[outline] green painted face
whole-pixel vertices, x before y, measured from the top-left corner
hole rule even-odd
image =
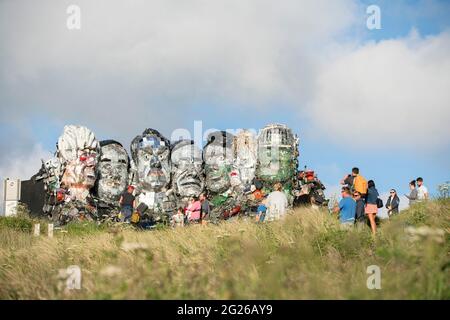
[[[292,150],[288,147],[283,147],[263,146],[258,149],[259,163],[259,167],[257,173],[259,178],[269,183],[281,182],[290,180],[295,174],[295,166],[293,162]]]
[[[264,182],[266,186],[279,182],[283,183],[283,188],[289,188],[291,182],[295,176],[297,171],[297,158],[298,154],[297,145],[298,141],[289,128],[283,125],[268,125],[262,129],[258,137],[258,165],[257,167],[256,176]]]

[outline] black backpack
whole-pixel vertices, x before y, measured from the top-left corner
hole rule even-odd
[[[378,208],[382,208],[383,206],[383,200],[379,198],[378,197],[376,201],[377,207]]]

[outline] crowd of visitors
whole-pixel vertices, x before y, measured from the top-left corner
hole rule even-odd
[[[351,225],[356,225],[359,227],[368,224],[375,235],[377,228],[376,218],[379,209],[383,207],[383,202],[373,180],[367,181],[359,172],[359,168],[352,168],[351,174],[347,174],[340,182],[343,186],[341,190],[342,198],[337,205],[333,208],[333,212],[339,215],[339,219],[343,226],[347,227]],[[405,195],[409,200],[409,204],[419,201],[428,200],[428,189],[424,186],[422,177],[418,177],[417,179],[410,182],[410,195]],[[395,189],[391,189],[385,206],[389,217],[399,213],[400,199]]]
[[[377,233],[377,218],[378,210],[384,206],[373,179],[368,181],[360,174],[359,168],[356,167],[340,181],[342,185],[341,194],[342,198],[332,211],[337,214],[342,225],[347,228],[354,225],[360,227],[369,225],[373,234]],[[275,183],[272,192],[267,195],[262,191],[262,186],[256,184],[252,186],[251,192],[256,204],[255,221],[259,223],[266,221],[279,220],[285,215],[289,207],[288,200],[281,183]],[[211,211],[210,204],[205,193],[201,193],[199,197],[191,197],[186,207],[180,207],[172,217],[170,222],[172,227],[182,227],[189,224],[207,224]],[[119,217],[122,222],[133,222],[133,214],[137,211],[135,198],[133,194],[134,187],[130,185],[120,198],[119,203],[121,209]],[[410,205],[416,202],[427,200],[429,197],[427,188],[423,185],[423,177],[419,177],[409,183],[410,192],[407,196]],[[385,206],[387,210],[388,218],[399,213],[400,199],[395,189],[391,189]]]

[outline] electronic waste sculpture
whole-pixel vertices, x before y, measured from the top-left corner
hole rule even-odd
[[[157,130],[149,128],[132,140],[130,146],[130,158],[122,144],[113,140],[98,141],[92,131],[85,127],[71,125],[65,126],[62,134],[58,139],[57,150],[53,158],[43,163],[41,170],[32,179],[44,181],[46,198],[43,210],[50,218],[61,224],[73,220],[96,219],[101,220],[115,216],[120,211],[119,198],[129,184],[134,186],[137,203],[137,210],[142,217],[141,221],[149,221],[153,224],[159,222],[167,222],[179,206],[185,207],[190,197],[197,197],[203,192],[208,195],[212,211],[209,219],[214,222],[241,214],[247,214],[254,210],[261,198],[254,198],[255,190],[267,195],[276,182],[281,182],[291,205],[313,199],[320,204],[325,203],[323,192],[324,186],[311,171],[298,171],[298,137],[287,126],[280,124],[268,124],[257,134],[249,130],[241,130],[235,135],[225,131],[217,131],[209,134],[205,145],[202,149],[190,140],[181,140],[172,143]]]

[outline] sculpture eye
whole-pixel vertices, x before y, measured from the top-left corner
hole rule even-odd
[[[111,159],[107,158],[103,158],[102,160],[101,158],[101,162],[111,162]]]
[[[121,159],[117,162],[125,164],[127,163],[126,160],[122,159]]]

